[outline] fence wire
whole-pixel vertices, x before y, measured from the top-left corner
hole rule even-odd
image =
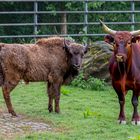
[[[97,21],[90,21],[88,17],[89,14],[99,14],[103,15],[108,14],[129,14],[131,15],[131,19],[128,23],[128,21],[124,22],[104,22],[108,25],[129,25],[131,26],[131,30],[135,30],[135,25],[136,25],[140,24],[140,22],[136,22],[135,19],[135,14],[136,14],[140,13],[140,10],[135,10],[135,2],[137,2],[137,0],[123,0],[123,2],[129,2],[131,6],[130,10],[115,10],[107,11],[109,10],[104,11],[100,11],[88,10],[89,9],[88,4],[90,2],[114,2],[118,2],[121,0],[66,0],[68,1],[62,0],[15,0],[1,0],[0,3],[1,4],[2,2],[7,3],[15,3],[16,5],[20,3],[30,3],[31,7],[33,7],[32,10],[27,10],[11,11],[6,10],[4,11],[0,10],[0,15],[3,15],[8,18],[8,15],[12,15],[21,16],[25,15],[33,17],[31,22],[20,23],[20,22],[17,23],[12,21],[7,23],[0,22],[0,28],[5,27],[15,28],[18,27],[32,27],[32,32],[24,34],[11,34],[5,35],[1,34],[0,37],[1,38],[35,38],[53,36],[57,34],[51,34],[45,33],[47,34],[42,34],[38,31],[40,31],[40,26],[44,26],[49,28],[51,26],[66,26],[67,29],[70,26],[75,26],[73,27],[77,28],[77,26],[82,26],[84,30],[84,33],[74,32],[76,33],[69,33],[67,30],[67,33],[58,32],[57,35],[58,33],[60,36],[70,36],[74,37],[87,36],[85,37],[94,36],[102,36],[106,34],[100,33],[94,33],[96,32],[90,33],[88,32],[88,28],[90,28],[90,26],[99,25],[99,22]],[[41,8],[39,8],[39,4],[41,3],[45,3],[46,2],[56,3],[67,2],[73,2],[84,3],[84,8],[83,10],[75,11],[71,10],[59,11],[55,11],[41,10]],[[51,13],[58,14],[65,14],[68,16],[72,14],[82,14],[83,16],[83,21],[77,22],[68,22],[70,21],[64,22],[46,22],[39,22],[40,15],[41,16],[45,14],[53,14]]]

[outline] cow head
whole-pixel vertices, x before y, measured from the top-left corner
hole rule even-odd
[[[66,51],[70,57],[70,62],[73,69],[78,70],[79,70],[82,64],[82,59],[84,55],[87,51],[87,46],[82,45],[74,42],[69,41],[64,39],[64,47]]]
[[[140,30],[136,31],[129,32],[127,31],[116,31],[109,28],[100,20],[101,25],[102,25],[104,30],[105,30],[106,33],[108,33],[110,34],[105,36],[105,41],[110,44],[113,45],[114,49],[114,55],[116,59],[117,62],[126,62],[127,58],[131,55],[131,51],[132,43],[136,43],[136,42],[139,38],[139,36],[136,36],[140,34]]]

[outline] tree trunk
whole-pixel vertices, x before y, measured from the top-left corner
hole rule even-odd
[[[62,25],[61,26],[61,34],[67,34],[67,23],[66,25],[67,21],[67,14],[66,13],[62,13],[61,18],[61,23],[65,23]]]

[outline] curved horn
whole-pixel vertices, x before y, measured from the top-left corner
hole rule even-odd
[[[116,31],[109,28],[99,19],[99,21],[101,24],[105,32],[109,34],[114,35],[116,34]]]
[[[70,48],[69,44],[70,46],[70,41],[64,38],[64,48],[67,49],[65,50],[69,52]]]
[[[132,31],[130,32],[132,36],[133,35],[140,35],[140,30],[136,30],[138,31]]]
[[[69,45],[67,43],[65,37],[64,39],[64,46],[66,49]]]
[[[84,49],[84,53],[88,53],[87,52],[89,48],[88,49],[88,44],[85,42],[82,44]]]
[[[87,53],[88,49],[89,49],[87,44],[85,47],[84,45],[84,53]]]

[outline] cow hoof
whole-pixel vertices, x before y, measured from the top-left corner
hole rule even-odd
[[[53,111],[54,110],[49,110],[49,113],[52,113]]]
[[[55,110],[55,113],[59,114],[60,112],[60,110]]]
[[[12,116],[13,117],[18,117],[16,113],[13,111],[9,111],[9,112]]]
[[[140,121],[132,121],[132,123],[131,121],[132,125],[140,125]]]
[[[48,108],[49,112],[49,113],[53,112],[53,111],[52,107],[50,107]]]
[[[55,111],[56,114],[60,114],[60,111]]]
[[[11,113],[12,117],[17,117],[19,116],[15,113]]]
[[[125,125],[126,123],[126,121],[124,120],[118,120],[118,123],[121,124]]]

